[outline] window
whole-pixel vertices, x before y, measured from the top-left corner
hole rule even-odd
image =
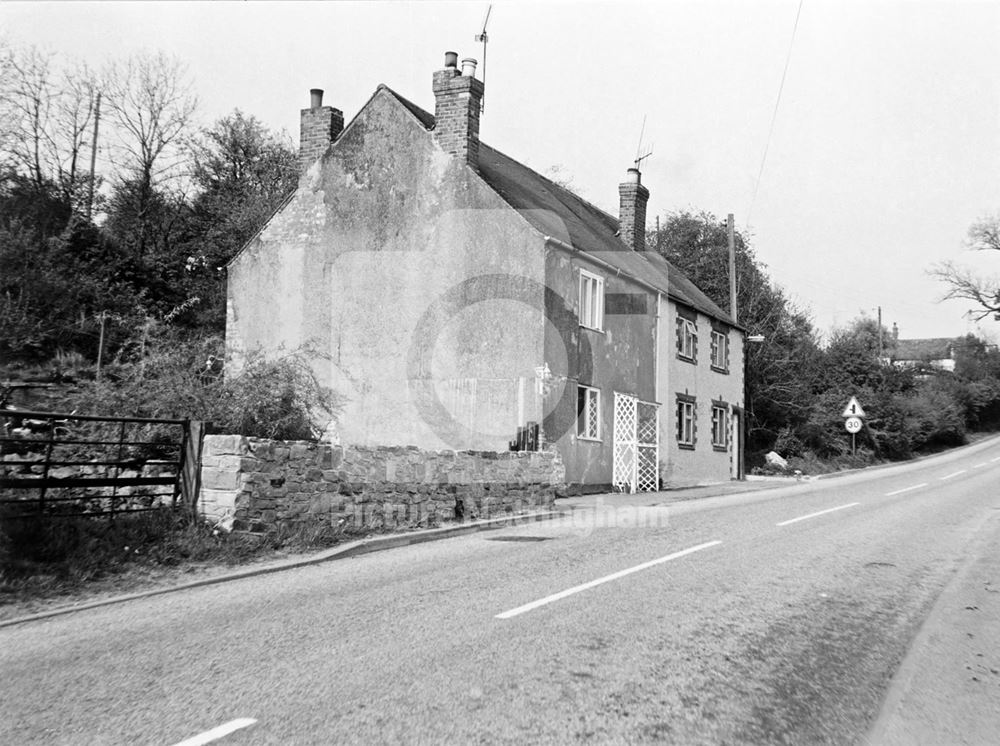
[[[711,367],[716,371],[728,373],[728,335],[724,332],[717,330],[713,330],[711,337]]]
[[[682,316],[678,316],[677,321],[677,353],[679,358],[693,362],[696,360],[697,348],[697,327],[694,320]]]
[[[727,450],[728,442],[728,405],[723,402],[713,402],[712,407],[712,445],[715,450]]]
[[[581,325],[597,330],[602,330],[603,326],[604,306],[604,282],[602,278],[580,269],[579,300],[579,317]]]
[[[579,385],[578,390],[578,415],[577,434],[581,439],[600,440],[600,389]]]
[[[685,395],[677,395],[677,438],[680,448],[694,449],[696,440],[696,399]]]

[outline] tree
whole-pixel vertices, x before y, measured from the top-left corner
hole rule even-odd
[[[226,263],[262,226],[297,185],[298,165],[296,153],[290,142],[275,135],[254,117],[246,115],[237,109],[231,114],[218,120],[211,128],[205,130],[193,149],[194,159],[193,180],[200,192],[194,200],[194,221],[204,249],[201,255],[213,268]]]
[[[189,297],[196,297],[200,300],[182,320],[221,332],[224,328],[225,312],[225,279],[222,268],[261,227],[294,189],[298,179],[298,164],[296,152],[287,138],[277,136],[255,118],[236,110],[204,131],[192,146],[193,182],[198,191],[186,220],[186,242],[180,247],[178,256],[184,260],[184,270],[180,279]]]
[[[793,306],[779,289],[772,285],[762,264],[758,262],[746,237],[738,230],[735,235],[738,320],[752,334],[765,336],[764,344],[746,344],[746,374],[748,429],[748,447],[750,451],[770,450],[781,432],[796,428],[808,418],[813,404],[812,378],[819,352],[812,326],[807,314]],[[655,249],[690,279],[722,309],[729,309],[728,230],[726,224],[708,212],[677,211],[666,215],[658,231],[649,232],[648,239]]]
[[[80,208],[81,186],[88,184],[90,174],[82,170],[84,150],[88,147],[88,138],[95,114],[98,85],[96,77],[84,64],[74,64],[71,70],[60,72],[55,68],[52,55],[33,47],[25,50],[8,52],[0,64],[0,115],[10,168],[24,179],[22,186],[30,185],[39,196],[57,188],[60,200],[74,207]]]
[[[197,104],[185,65],[162,53],[135,55],[110,67],[106,75],[107,101],[120,138],[115,157],[121,170],[118,192],[127,192],[127,198],[118,199],[119,208],[127,211],[120,224],[130,226],[129,231],[119,237],[140,257],[145,257],[156,243],[155,226],[155,210],[167,183],[181,174],[186,152],[182,146],[189,134]]]
[[[943,299],[956,299],[970,301],[979,307],[972,314],[975,319],[980,320],[992,315],[1000,321],[1000,284],[994,279],[983,277],[971,270],[951,262],[943,262],[930,269],[930,274],[950,286]],[[1000,251],[1000,214],[981,218],[970,226],[966,242],[970,249],[982,251]]]

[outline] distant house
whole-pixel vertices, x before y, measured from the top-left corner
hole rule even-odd
[[[898,326],[894,323],[890,342],[887,349],[888,361],[897,367],[920,368],[932,368],[954,372],[957,352],[970,344],[965,337],[956,337],[916,339],[899,339]]]
[[[726,313],[644,242],[648,191],[634,167],[618,187],[620,210],[616,218],[478,139],[483,88],[471,59],[458,70],[456,54],[447,54],[445,67],[433,74],[434,116],[382,85],[345,127],[341,111],[322,104],[322,91],[313,90],[311,106],[301,112],[300,183],[294,194],[228,266],[227,347],[231,355],[258,348],[270,353],[315,341],[328,357],[316,363],[316,374],[344,398],[346,406],[333,436],[344,443],[494,451],[555,447],[561,455],[570,484],[581,490],[645,490],[741,477],[744,331]]]
[[[950,338],[930,338],[926,339],[899,339],[895,341],[893,348],[889,350],[890,359],[893,364],[900,367],[928,367],[950,371],[955,370],[955,349],[962,339]]]

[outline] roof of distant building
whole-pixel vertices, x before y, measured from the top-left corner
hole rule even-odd
[[[959,340],[948,338],[907,339],[897,339],[890,351],[890,357],[894,360],[917,361],[926,361],[950,359],[952,355],[952,350]]]

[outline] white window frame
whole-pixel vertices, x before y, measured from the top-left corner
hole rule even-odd
[[[579,303],[579,325],[599,331],[603,331],[604,307],[604,278],[580,268],[579,273],[578,297]]]
[[[695,322],[685,317],[679,317],[679,323],[681,328],[680,347],[678,350],[678,355],[687,360],[694,361],[696,357],[697,333],[697,326]]]
[[[728,364],[727,366],[729,338],[727,333],[714,329],[711,331],[711,367],[719,371],[728,372]]]
[[[728,406],[713,403],[712,408],[712,444],[714,448],[724,449],[728,447]],[[718,434],[721,434],[721,440],[716,439]]]
[[[695,448],[697,406],[696,401],[678,398],[677,402],[676,415],[678,419],[677,426],[677,439],[679,445],[691,448]]]
[[[578,408],[577,437],[584,440],[601,441],[601,410],[600,406],[601,394],[600,389],[594,387],[578,384]],[[580,391],[584,394],[584,405],[581,412],[579,404]],[[591,422],[596,423],[596,427],[592,431]]]

